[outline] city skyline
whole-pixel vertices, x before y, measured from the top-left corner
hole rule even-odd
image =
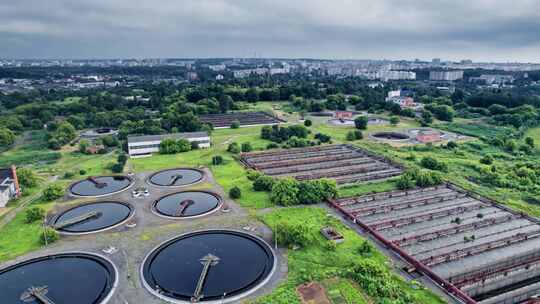
[[[334,2],[329,6],[327,1],[233,1],[229,0],[163,1],[157,5],[152,1],[79,1],[75,3],[63,0],[53,0],[46,3],[34,0],[22,0],[15,3],[0,4],[0,17],[3,21],[0,27],[0,58],[33,59],[182,58],[247,58],[255,56],[261,58],[284,58],[406,60],[440,58],[453,61],[468,59],[478,62],[540,62],[540,10],[536,1],[522,0],[509,3],[502,1],[455,1],[448,3],[429,1],[403,1],[387,0],[374,3],[345,0]]]

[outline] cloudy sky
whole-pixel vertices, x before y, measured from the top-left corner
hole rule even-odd
[[[0,0],[0,58],[116,58],[199,57],[266,57],[352,59],[430,59],[434,57],[455,60],[467,58],[477,61],[507,61],[540,62],[540,1],[535,0],[261,0]]]

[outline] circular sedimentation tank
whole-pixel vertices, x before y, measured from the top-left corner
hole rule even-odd
[[[129,177],[125,176],[100,176],[96,177],[89,177],[86,179],[76,182],[70,186],[69,190],[72,195],[86,197],[96,197],[108,195],[120,192],[128,188],[132,185],[132,181]]]
[[[211,213],[219,209],[222,200],[220,196],[214,193],[206,191],[184,191],[167,195],[157,200],[153,205],[153,211],[160,216],[175,219],[183,219],[203,216]]]
[[[43,301],[46,299],[51,303],[103,304],[107,303],[116,288],[118,276],[116,268],[108,259],[94,254],[82,253],[63,253],[31,259],[0,270],[0,298],[2,303],[48,303]]]
[[[177,237],[162,244],[152,251],[145,259],[141,268],[141,276],[145,287],[154,295],[171,303],[190,303],[196,301],[206,303],[238,303],[239,299],[246,296],[266,283],[275,269],[275,257],[270,247],[261,238],[241,232],[225,230],[209,230],[190,233]]]
[[[62,212],[51,220],[51,225],[61,233],[72,234],[85,234],[99,232],[114,228],[126,222],[134,214],[134,208],[130,205],[126,203],[113,201],[100,201],[79,205]]]
[[[389,140],[394,141],[399,141],[406,140],[410,139],[410,136],[404,133],[396,132],[376,132],[378,133],[373,133],[371,136],[377,139]]]
[[[155,173],[149,177],[149,182],[152,184],[157,186],[168,187],[184,186],[194,184],[201,181],[203,178],[204,174],[201,170],[188,168],[178,168],[174,169],[170,169],[161,171]]]

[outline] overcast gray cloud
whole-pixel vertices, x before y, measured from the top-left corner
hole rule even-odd
[[[470,58],[476,60],[511,61],[540,61],[540,1],[534,0],[369,0],[158,0],[8,0],[0,2],[0,57],[25,58],[212,57],[246,57],[255,55],[265,57],[283,57],[405,59],[441,57],[447,59]]]

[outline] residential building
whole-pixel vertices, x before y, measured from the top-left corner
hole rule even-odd
[[[8,168],[0,168],[0,208],[5,207],[9,200],[20,196],[21,194],[15,166],[12,166]]]
[[[164,139],[173,139],[177,140],[182,139],[186,139],[192,143],[197,143],[199,148],[206,148],[210,147],[210,135],[206,132],[188,132],[186,133],[178,133],[159,135],[128,136],[128,152],[131,157],[140,157],[149,156],[153,153],[159,152],[159,146]]]
[[[430,80],[435,81],[454,81],[458,80],[463,79],[464,72],[461,70],[447,70],[443,71],[430,71],[429,78]]]

